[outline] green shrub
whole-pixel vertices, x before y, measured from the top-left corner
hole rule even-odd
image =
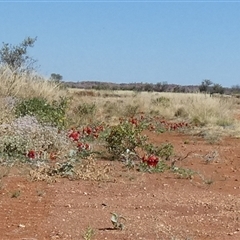
[[[170,106],[170,99],[166,97],[162,96],[160,97],[156,98],[158,99],[153,99],[152,102],[152,104],[159,106],[168,107]]]
[[[0,140],[0,153],[8,157],[21,157],[25,156],[27,151],[26,146],[27,145],[25,139],[23,139],[19,136],[3,136]]]
[[[127,149],[132,152],[135,152],[135,149],[138,145],[138,147],[142,147],[146,141],[147,139],[146,137],[141,135],[141,133],[143,130],[142,126],[137,126],[133,124],[126,121],[124,122],[119,124],[111,127],[109,135],[106,138],[107,148],[109,153],[113,155],[113,158],[118,159],[122,156],[120,155],[124,153],[128,150]]]
[[[193,125],[202,127],[206,125],[206,121],[201,120],[200,117],[196,116],[195,115],[192,119],[191,124]]]
[[[151,144],[144,144],[143,148],[147,153],[156,155],[157,156],[164,160],[169,160],[170,156],[172,156],[174,152],[174,148],[172,144],[170,143],[164,143],[159,146],[154,146],[154,145],[150,143]]]
[[[136,115],[139,110],[140,106],[139,105],[135,105],[127,104],[129,105],[125,105],[127,106],[125,107],[123,115],[127,117],[131,117]]]
[[[172,170],[173,173],[177,174],[177,177],[183,179],[192,179],[194,174],[196,173],[193,170],[189,169],[187,169],[179,167],[173,167]]]
[[[184,107],[181,107],[177,109],[174,115],[176,117],[180,117],[185,118],[189,115],[188,114]]]
[[[43,123],[47,123],[60,128],[63,128],[65,124],[65,117],[67,106],[67,99],[65,98],[61,98],[60,101],[54,101],[50,104],[48,103],[46,99],[34,97],[34,98],[29,99],[21,101],[16,105],[15,109],[15,113],[17,117],[22,117],[27,115],[34,116],[41,122]]]
[[[157,167],[149,167],[146,163],[142,163],[142,161],[139,165],[139,169],[137,169],[141,172],[159,173],[163,173],[164,171],[169,170],[169,166],[167,165],[165,161],[161,160],[162,161],[159,161],[157,165],[155,166]]]
[[[87,104],[89,103],[84,103],[79,105],[78,104],[77,110],[79,114],[84,115],[93,115],[96,111],[96,107],[95,103]]]

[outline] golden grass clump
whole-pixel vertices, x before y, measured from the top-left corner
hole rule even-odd
[[[0,97],[5,97],[9,96],[17,98],[26,99],[36,97],[40,97],[45,99],[51,102],[51,101],[59,99],[60,96],[66,96],[66,90],[61,89],[60,85],[52,81],[47,80],[44,78],[34,73],[12,73],[10,69],[6,67],[0,67],[0,83],[1,81],[0,90]]]
[[[172,118],[175,116],[178,117],[183,118],[190,121],[195,121],[201,125],[228,125],[233,123],[233,111],[235,107],[233,99],[229,98],[221,97],[216,98],[206,94],[196,93],[159,93],[159,95],[164,97],[170,99],[170,106],[166,107],[164,106],[158,106],[158,109],[165,117]]]

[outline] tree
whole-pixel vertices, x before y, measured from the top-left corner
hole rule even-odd
[[[37,37],[33,38],[27,37],[20,44],[15,46],[8,43],[3,42],[3,46],[0,50],[0,63],[8,66],[10,70],[14,73],[18,72],[25,72],[30,71],[34,69],[33,65],[37,62],[35,60],[28,56],[27,51],[28,47],[33,47],[35,42],[37,39]]]
[[[224,92],[224,88],[219,84],[214,84],[212,88],[212,92],[210,93],[216,93],[223,94]]]
[[[52,73],[50,79],[51,80],[55,82],[60,83],[63,78],[60,74]]]
[[[161,82],[158,82],[156,85],[155,90],[159,92],[165,92],[167,89],[168,85],[169,84],[165,81]]]
[[[144,91],[146,91],[150,92],[154,90],[153,88],[153,84],[146,83],[144,87]]]
[[[231,88],[231,92],[235,94],[239,94],[240,92],[240,85],[233,85]]]
[[[199,91],[202,92],[210,92],[210,86],[213,84],[211,80],[207,79],[204,79],[206,80],[202,81],[201,85],[199,87]]]

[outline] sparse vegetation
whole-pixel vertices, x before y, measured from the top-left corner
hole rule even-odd
[[[117,229],[122,230],[125,228],[125,224],[126,220],[124,216],[123,218],[123,216],[116,213],[111,213],[111,221],[114,229],[119,230]]]
[[[56,127],[63,128],[65,124],[65,118],[67,106],[67,99],[61,98],[58,102],[54,100],[51,104],[47,102],[47,100],[42,98],[38,98],[34,97],[34,98],[23,100],[16,104],[15,109],[15,113],[17,118],[19,117],[23,117],[28,115],[37,117],[38,121],[49,124]]]
[[[93,227],[92,229],[89,225],[84,233],[83,238],[85,240],[92,240],[95,234],[95,233],[93,229]]]
[[[20,190],[16,190],[11,193],[11,198],[18,198],[20,196],[21,192]]]
[[[118,164],[127,172],[145,176],[150,173],[155,174],[168,174],[183,181],[192,180],[197,172],[185,166],[183,162],[184,158],[180,158],[175,162],[176,151],[183,151],[195,144],[194,139],[198,137],[206,143],[215,144],[220,142],[221,137],[240,134],[239,123],[235,121],[238,105],[236,99],[207,94],[217,92],[223,95],[223,88],[219,85],[207,80],[203,81],[200,90],[205,93],[180,93],[183,89],[175,87],[174,93],[154,92],[156,86],[152,84],[144,85],[142,89],[149,92],[141,92],[141,88],[134,91],[122,91],[65,89],[60,87],[61,75],[52,73],[51,78],[47,80],[29,71],[23,71],[27,58],[23,57],[27,52],[23,49],[16,63],[7,62],[6,54],[13,58],[21,46],[13,47],[5,44],[2,53],[2,63],[8,64],[0,66],[0,164],[2,168],[0,174],[1,183],[12,167],[27,168],[30,181],[45,181],[52,184],[59,178],[78,179],[101,182],[110,181],[114,167]],[[183,134],[189,134],[180,148],[176,148],[169,140],[163,139],[168,133],[178,135]],[[114,230],[123,230],[127,221],[124,217],[115,213],[111,213],[111,220]],[[201,158],[201,164],[207,167],[212,167],[213,163],[217,163],[218,151],[214,151]],[[83,235],[83,239],[93,239],[95,232],[92,227],[88,227]],[[17,198],[22,194],[19,189],[9,193],[11,198]],[[213,178],[202,178],[203,182],[210,186],[213,182]],[[23,47],[32,46],[35,40],[28,39]],[[159,91],[166,88],[168,84],[157,84]],[[34,194],[39,197],[45,195],[44,189]],[[156,142],[152,142],[148,135],[154,135]],[[98,164],[98,159],[106,161],[102,165]],[[137,181],[137,177],[128,177]]]

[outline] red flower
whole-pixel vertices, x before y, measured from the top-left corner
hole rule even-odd
[[[79,142],[77,146],[79,151],[84,150],[90,150],[90,145],[86,143]]]
[[[70,138],[74,139],[72,140],[74,141],[78,141],[80,137],[80,132],[75,130],[72,130],[72,132],[70,132],[69,137]]]
[[[85,146],[85,150],[90,150],[90,145],[86,143]]]
[[[92,132],[92,128],[88,126],[86,129],[87,134],[90,135]]]
[[[149,166],[156,167],[156,165],[157,165],[159,161],[158,157],[154,156],[155,155],[150,155],[148,158],[147,163]]]
[[[142,157],[142,162],[147,164],[148,166],[152,167],[156,167],[159,161],[159,158],[154,155],[151,155],[147,157],[146,156]]]
[[[80,142],[77,144],[77,146],[79,150],[84,149],[84,143]]]
[[[132,117],[132,118],[129,119],[129,122],[136,126],[138,125],[138,120],[137,119]]]
[[[90,135],[92,133],[93,129],[91,127],[87,126],[88,127],[84,127],[83,130],[83,134]]]
[[[30,150],[27,155],[29,157],[27,158],[34,159],[35,159],[36,155],[36,152],[34,150]]]

